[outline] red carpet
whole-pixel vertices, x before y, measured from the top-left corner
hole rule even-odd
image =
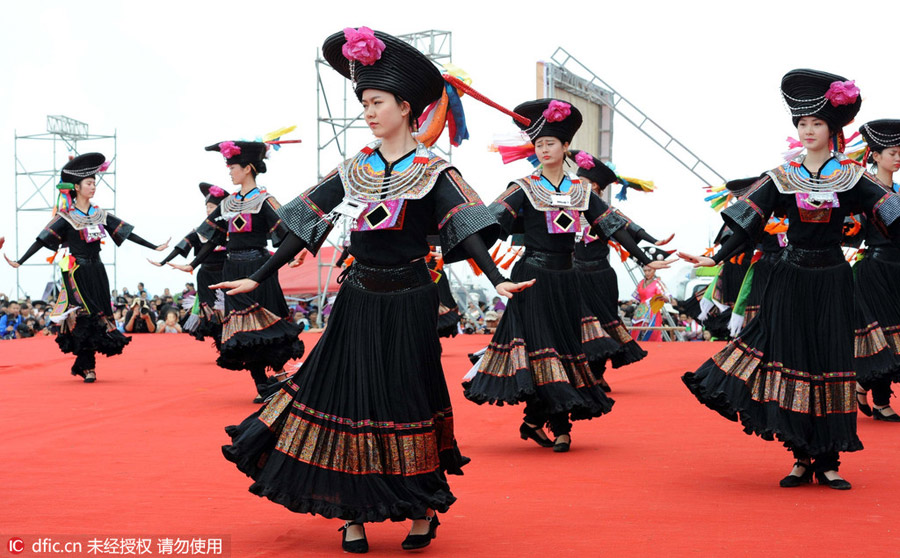
[[[791,490],[778,488],[778,480],[790,470],[792,458],[781,446],[742,434],[740,427],[699,405],[681,384],[680,374],[696,367],[720,345],[700,343],[645,344],[651,355],[641,363],[608,373],[617,403],[611,415],[574,425],[572,452],[560,455],[517,438],[522,408],[477,406],[464,400],[458,382],[469,366],[465,354],[487,343],[486,336],[466,336],[445,342],[444,364],[453,396],[461,450],[473,459],[463,476],[449,479],[459,500],[443,518],[436,541],[422,553],[432,556],[838,556],[894,555],[900,538],[899,424],[879,423],[861,416],[859,428],[866,451],[843,455],[842,472],[855,488],[845,493],[814,485]],[[136,335],[123,356],[98,359],[98,382],[90,386],[69,375],[72,358],[59,353],[52,338],[0,342],[0,427],[3,461],[0,470],[0,557],[9,556],[8,539],[21,537],[28,557],[38,537],[84,542],[83,557],[109,554],[87,553],[87,539],[152,538],[155,557],[158,538],[226,538],[232,557],[340,555],[339,521],[295,514],[247,492],[250,481],[222,458],[219,447],[229,440],[221,428],[238,422],[255,410],[250,375],[217,369],[213,349],[184,335]],[[367,528],[372,556],[398,555],[409,524],[382,523]],[[303,335],[309,349],[317,336]]]

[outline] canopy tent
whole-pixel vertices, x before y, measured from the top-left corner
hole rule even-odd
[[[328,293],[336,293],[339,287],[337,279],[342,269],[330,268],[335,249],[331,246],[323,246],[316,257],[308,252],[303,264],[293,269],[286,265],[279,271],[279,280],[284,294],[301,297],[311,297],[320,294],[320,276],[322,288],[326,286],[329,270],[332,274],[327,284]],[[326,265],[319,267],[320,262]]]

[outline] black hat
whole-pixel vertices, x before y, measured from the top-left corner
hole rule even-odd
[[[229,194],[223,189],[217,186],[202,181],[199,185],[200,192],[204,195],[206,203],[212,203],[218,206]]]
[[[759,176],[752,177],[730,180],[725,183],[725,187],[733,194],[739,196],[743,195],[753,184],[759,180]]]
[[[354,81],[355,92],[361,101],[364,89],[382,90],[395,94],[409,103],[413,116],[418,117],[427,106],[441,97],[444,89],[444,79],[434,63],[418,50],[402,40],[382,32],[360,27],[359,29],[347,28],[328,37],[322,45],[323,56],[331,66],[343,76]]]
[[[100,172],[104,171],[108,167],[104,154],[93,152],[76,156],[65,164],[61,170],[61,182],[66,183],[77,184],[87,178],[94,178]]]
[[[531,123],[527,126],[514,119],[515,124],[525,132],[533,142],[539,137],[550,136],[555,137],[565,143],[570,142],[582,123],[582,116],[576,107],[567,102],[555,99],[546,98],[525,102],[515,107],[514,112],[529,119]]]
[[[814,116],[827,122],[833,134],[839,132],[854,119],[861,106],[861,99],[859,90],[854,83],[841,76],[811,69],[796,69],[786,73],[782,80],[781,90],[784,100],[791,112],[793,123],[795,127],[803,116]]]
[[[575,150],[570,150],[568,154],[571,159],[578,165],[577,176],[586,178],[597,184],[602,189],[618,180],[617,176],[613,170],[603,162],[585,151]]]
[[[900,146],[900,120],[882,119],[868,122],[862,125],[858,130],[864,138],[870,150],[874,152],[879,152],[890,147]]]
[[[205,147],[206,151],[218,151],[225,157],[227,165],[238,164],[242,166],[253,165],[257,173],[266,173],[266,165],[264,159],[266,155],[268,147],[266,143],[262,142],[248,141],[225,141]]]

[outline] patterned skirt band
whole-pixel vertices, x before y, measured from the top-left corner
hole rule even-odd
[[[227,253],[227,259],[233,261],[252,261],[261,258],[267,257],[271,254],[266,250],[261,248],[250,248],[248,249],[229,250]]]
[[[879,246],[867,249],[865,252],[865,256],[887,262],[900,263],[900,248],[893,246]]]
[[[781,257],[782,260],[800,267],[809,268],[818,268],[831,267],[846,263],[842,250],[839,246],[834,246],[824,249],[807,249],[798,247],[797,245],[789,244],[783,251]]]
[[[576,259],[574,261],[574,267],[579,271],[588,273],[593,272],[603,271],[611,268],[610,262],[606,259],[591,261],[587,261]]]
[[[345,284],[367,291],[385,293],[394,293],[412,290],[432,283],[431,274],[424,260],[418,260],[411,263],[398,266],[388,267],[371,266],[363,264],[357,259],[353,264],[342,272],[338,279],[338,283]]]
[[[557,271],[572,269],[573,256],[571,252],[563,253],[545,252],[526,249],[522,261],[534,266]]]

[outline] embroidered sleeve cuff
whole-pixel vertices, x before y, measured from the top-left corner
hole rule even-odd
[[[51,250],[57,250],[62,242],[62,237],[49,227],[45,227],[38,235],[36,239],[39,242],[45,247]]]
[[[722,212],[722,217],[726,224],[733,230],[739,229],[743,231],[750,237],[755,237],[762,224],[763,215],[760,209],[753,204],[748,200],[739,200]]]
[[[900,217],[900,196],[893,194],[886,194],[877,202],[873,208],[880,222],[886,227],[897,226],[898,217]]]
[[[607,237],[611,237],[617,231],[627,226],[628,222],[612,209],[612,208],[608,208],[605,212],[598,217],[592,224],[592,228],[597,232]]]
[[[219,223],[208,218],[204,222],[196,231],[201,238],[207,239],[207,241],[213,241],[215,240],[217,244],[223,243],[218,241],[217,237],[221,235],[223,239],[226,231]]]
[[[306,244],[306,248],[315,255],[333,227],[333,223],[326,218],[324,212],[313,202],[305,196],[301,195],[290,202],[280,207],[277,211],[285,226],[295,235]]]
[[[191,252],[192,246],[190,242],[186,236],[175,246],[173,251],[177,251],[178,255],[185,257]]]
[[[446,263],[451,263],[471,257],[461,244],[464,239],[473,234],[478,233],[486,246],[491,246],[499,238],[500,228],[491,212],[481,202],[467,202],[453,208],[444,218],[439,226],[442,251]]]
[[[121,220],[114,229],[108,231],[110,236],[117,246],[121,246],[130,236],[134,228],[133,226]]]

